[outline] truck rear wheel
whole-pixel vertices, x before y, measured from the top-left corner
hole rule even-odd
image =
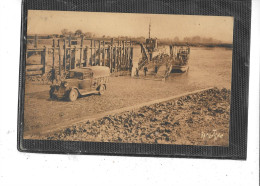
[[[69,94],[69,99],[70,101],[74,101],[77,100],[78,96],[78,93],[76,89],[72,89]]]

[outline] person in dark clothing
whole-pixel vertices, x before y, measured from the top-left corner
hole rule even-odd
[[[147,67],[144,67],[144,75],[146,76],[148,69]]]
[[[56,78],[55,74],[56,76],[55,72],[55,68],[52,68],[51,70],[51,74],[50,79],[53,84],[54,82],[54,81]]]
[[[155,69],[155,73],[159,72],[158,71],[158,66],[156,64]]]
[[[136,75],[138,78],[139,75],[139,71],[137,67],[136,69]]]

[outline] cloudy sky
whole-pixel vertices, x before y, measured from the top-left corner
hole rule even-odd
[[[104,35],[109,36],[116,37],[120,35],[127,36],[135,36],[133,37],[141,36],[148,37],[148,30],[150,20],[151,22],[151,36],[159,38],[170,38],[172,39],[177,36],[181,39],[185,37],[199,36],[204,37],[211,37],[215,39],[220,40],[223,42],[232,42],[233,38],[233,17],[215,16],[204,16],[182,15],[149,14],[112,13],[79,12],[57,11],[51,11],[29,10],[28,15],[28,34],[61,34],[61,29],[67,29],[73,32],[78,29],[80,29],[84,32],[92,32],[100,36]]]

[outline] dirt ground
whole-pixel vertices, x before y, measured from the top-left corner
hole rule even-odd
[[[202,145],[219,146],[228,146],[229,127],[230,91],[226,89],[212,89],[210,90],[172,100],[143,107],[135,111],[129,111],[118,114],[106,116],[96,121],[89,121],[69,127],[62,131],[44,137],[43,139],[54,140],[84,141],[99,142],[139,143],[168,144]]]
[[[51,100],[49,97],[49,85],[31,84],[33,83],[28,84],[26,89],[25,102],[24,123],[25,121],[25,134],[31,130],[46,126],[70,121],[72,122],[79,118],[90,116],[104,112],[138,104],[154,100],[189,92],[202,88],[208,88],[203,86],[198,87],[194,85],[183,87],[182,83],[176,83],[172,87],[170,82],[166,82],[149,80],[139,79],[134,79],[130,77],[111,77],[105,94],[101,96],[99,95],[91,95],[80,98],[74,102],[69,102],[65,100]]]

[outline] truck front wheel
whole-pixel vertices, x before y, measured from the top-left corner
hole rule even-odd
[[[69,100],[71,101],[75,101],[78,97],[78,93],[76,89],[72,89],[69,94]]]

